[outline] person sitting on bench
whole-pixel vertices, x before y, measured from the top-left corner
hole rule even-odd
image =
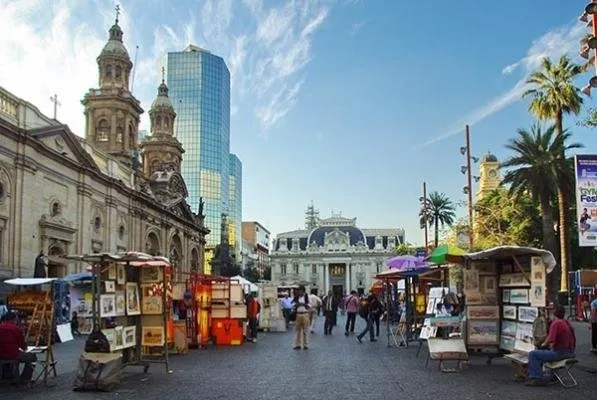
[[[576,357],[575,356],[576,339],[574,329],[570,323],[565,318],[565,310],[563,306],[557,305],[554,310],[555,320],[551,323],[548,334],[541,346],[541,349],[533,350],[529,353],[529,359],[528,372],[529,380],[527,386],[541,386],[546,384],[551,380],[551,376],[545,376],[543,372],[543,363],[557,361]]]
[[[0,360],[17,360],[25,365],[20,377],[20,382],[27,382],[31,380],[34,370],[32,363],[37,360],[36,354],[26,353],[27,344],[20,328],[16,326],[15,322],[17,318],[17,314],[10,312],[4,316],[4,321],[0,325]]]

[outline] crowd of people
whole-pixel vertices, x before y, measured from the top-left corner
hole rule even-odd
[[[371,342],[376,342],[380,331],[380,323],[384,310],[383,304],[373,292],[368,295],[359,296],[357,292],[353,290],[349,294],[341,295],[336,294],[331,290],[321,298],[314,293],[308,294],[305,287],[301,285],[292,293],[288,293],[280,300],[280,304],[286,324],[288,330],[293,321],[295,326],[294,350],[307,349],[309,345],[309,333],[315,333],[315,325],[320,314],[324,319],[324,335],[331,335],[337,324],[337,318],[338,312],[346,316],[346,322],[344,328],[344,336],[349,336],[355,334],[355,327],[357,315],[366,322],[365,328],[355,337],[360,344],[367,333]]]

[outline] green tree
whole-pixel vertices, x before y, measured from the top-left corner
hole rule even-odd
[[[264,270],[263,275],[263,280],[266,280],[271,281],[271,266],[267,266]]]
[[[526,192],[519,196],[513,196],[505,188],[498,188],[477,202],[474,207],[475,213],[475,242],[477,248],[484,249],[504,245],[515,245],[537,247],[541,246],[542,229],[541,216],[538,205]]]
[[[538,201],[541,210],[543,247],[556,255],[556,243],[554,229],[554,210],[552,206],[552,200],[555,191],[562,187],[561,182],[562,178],[568,174],[569,165],[567,160],[563,156],[567,150],[583,147],[579,144],[565,144],[571,135],[566,131],[556,136],[554,124],[543,132],[540,126],[536,124],[529,131],[519,128],[517,138],[510,140],[506,147],[515,154],[501,164],[501,168],[513,168],[506,172],[503,182],[510,185],[509,193],[519,198],[528,193],[534,201]],[[557,291],[558,277],[553,277],[550,286],[550,295],[553,301]]]
[[[578,88],[574,85],[573,81],[576,76],[584,72],[584,67],[571,62],[569,58],[564,55],[555,63],[548,58],[544,58],[540,69],[532,73],[526,82],[532,87],[524,93],[523,97],[531,96],[532,99],[529,106],[529,111],[541,120],[553,120],[555,125],[555,134],[559,136],[564,133],[563,120],[565,114],[579,115],[583,101]],[[570,216],[569,211],[570,195],[561,187],[560,182],[555,182],[557,190],[559,223],[560,254],[561,266],[561,290],[567,290],[567,272],[570,266],[570,252],[571,248],[570,237]]]
[[[439,241],[439,227],[450,226],[452,225],[455,219],[455,207],[451,200],[443,193],[442,194],[436,191],[429,194],[428,198],[422,200],[423,203],[419,214],[421,227],[424,227],[426,222],[430,225],[429,226],[434,228],[434,244],[437,248]]]
[[[396,251],[396,255],[416,255],[417,251],[418,250],[414,247],[410,246],[406,244],[401,244],[397,246],[396,245],[395,253]]]
[[[246,268],[243,272],[242,276],[249,281],[254,283],[259,282],[260,278],[259,270],[255,267],[251,266]]]

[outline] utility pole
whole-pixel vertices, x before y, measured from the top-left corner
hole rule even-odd
[[[427,195],[427,191],[426,182],[423,182],[423,207],[424,229],[424,243],[425,253],[427,256],[428,250],[428,212],[427,208],[428,204]]]
[[[467,175],[468,197],[468,210],[469,218],[468,222],[469,230],[469,250],[472,251],[473,249],[473,210],[472,187],[472,178],[471,165],[470,142],[470,129],[468,123],[466,126],[466,149]]]
[[[57,107],[60,106],[61,106],[61,104],[58,100],[57,94],[54,94],[54,95],[50,97],[50,100],[53,104],[54,105],[53,110],[53,119],[56,120],[57,118]]]

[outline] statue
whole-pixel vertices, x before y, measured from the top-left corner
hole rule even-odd
[[[139,158],[139,153],[137,149],[133,149],[131,153],[131,164],[133,171],[137,171],[140,165]]]
[[[40,252],[36,258],[35,261],[34,274],[33,278],[45,278],[47,277],[46,272],[46,263],[44,259],[45,256],[43,250],[40,250]]]
[[[204,204],[203,197],[200,197],[199,203],[199,207],[198,214],[200,216],[204,216],[203,213],[204,208]]]

